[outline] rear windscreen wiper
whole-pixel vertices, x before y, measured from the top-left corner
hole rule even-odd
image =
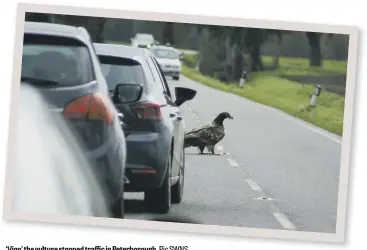
[[[21,77],[21,81],[23,82],[27,82],[33,85],[48,86],[59,85],[59,82],[51,80],[44,79],[32,77]]]

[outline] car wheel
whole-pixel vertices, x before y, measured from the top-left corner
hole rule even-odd
[[[122,194],[122,198],[121,196],[114,204],[112,208],[112,214],[113,218],[118,218],[123,219],[124,217],[124,199]]]
[[[185,178],[184,179],[185,161],[185,152],[183,148],[182,155],[179,173],[179,180],[176,184],[172,186],[171,195],[172,193],[171,200],[172,198],[172,203],[179,204],[177,203],[181,203],[183,195],[184,186],[184,182]]]
[[[171,172],[171,157],[168,157],[167,164],[166,168],[167,168],[165,175],[164,180],[161,187],[151,190],[146,191],[144,197],[146,205],[150,211],[155,213],[164,214],[168,213],[171,205],[171,178],[170,180]]]
[[[179,80],[180,77],[178,76],[174,76],[173,79],[175,80]]]

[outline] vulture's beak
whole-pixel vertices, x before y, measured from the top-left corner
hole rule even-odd
[[[231,116],[229,116],[229,119],[233,119],[233,117]]]

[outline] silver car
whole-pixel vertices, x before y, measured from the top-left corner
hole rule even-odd
[[[91,166],[93,163],[86,158],[78,141],[72,131],[61,116],[50,111],[52,107],[42,96],[38,90],[30,85],[21,85],[20,94],[20,101],[16,131],[17,131],[16,160],[13,170],[12,196],[14,213],[27,213],[87,216],[110,217],[112,213],[107,205],[108,198],[105,187],[98,179]]]

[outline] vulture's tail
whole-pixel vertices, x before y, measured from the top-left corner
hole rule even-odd
[[[193,135],[185,135],[184,142],[185,148],[197,146],[195,145],[197,142],[197,138],[193,137],[191,136]]]

